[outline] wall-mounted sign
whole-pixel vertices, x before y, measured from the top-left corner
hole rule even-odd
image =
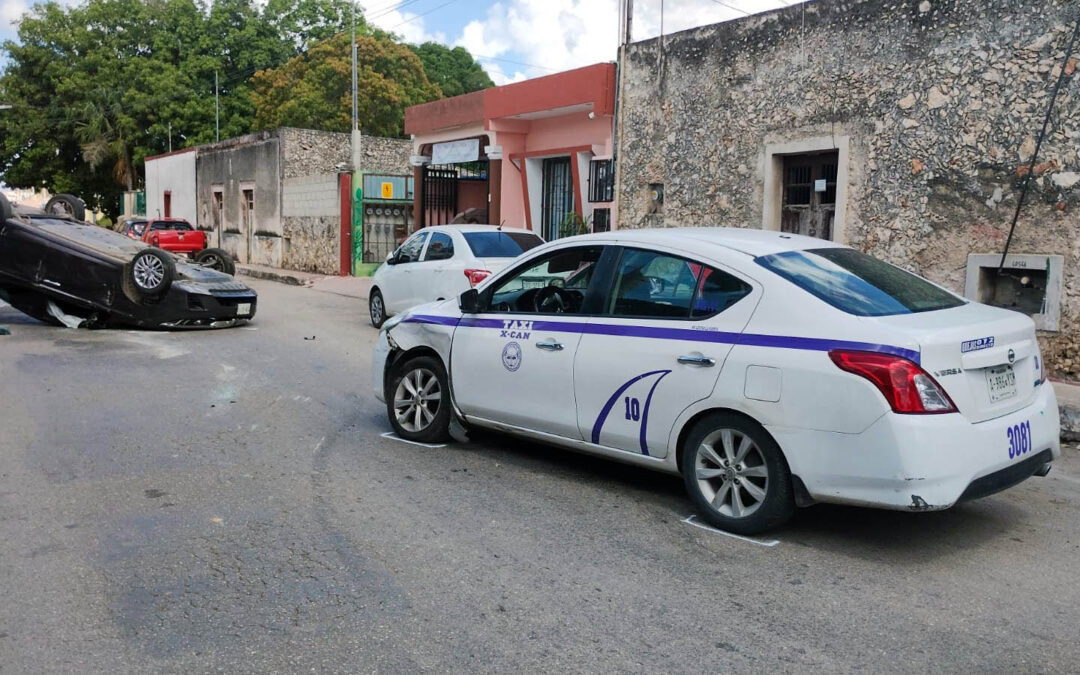
[[[437,165],[478,161],[479,157],[479,139],[460,140],[433,144],[431,162]]]
[[[392,199],[394,196],[394,186],[392,182],[381,182],[381,194],[382,198],[387,199]]]
[[[826,179],[815,179],[814,190],[816,192],[827,192],[827,183]]]

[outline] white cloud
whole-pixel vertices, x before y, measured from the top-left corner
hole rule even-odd
[[[419,44],[429,41],[433,41],[445,44],[448,40],[446,35],[441,32],[430,33],[426,30],[422,16],[412,12],[393,10],[372,11],[370,16],[366,17],[369,22],[382,29],[400,35],[406,43]]]
[[[619,0],[509,0],[492,5],[484,18],[474,20],[467,24],[454,44],[464,46],[480,58],[496,85],[531,77],[617,59]],[[797,3],[796,0],[665,0],[663,15],[663,31],[667,33],[732,19]],[[634,7],[633,38],[637,41],[654,37],[661,32],[661,0],[637,0]],[[512,58],[528,63],[519,64],[487,60],[481,57]],[[517,70],[512,77],[505,74],[508,69]]]
[[[0,0],[0,32],[7,32],[5,29],[12,28],[29,8],[27,4],[24,0]]]

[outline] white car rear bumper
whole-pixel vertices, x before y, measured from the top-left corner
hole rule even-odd
[[[1027,478],[1045,462],[1060,456],[1058,404],[1052,386],[1045,382],[1030,405],[1009,415],[974,424],[959,414],[935,415],[904,415],[888,412],[862,433],[850,434],[778,427],[767,427],[784,451],[793,474],[800,478],[814,500],[908,510],[947,509],[959,500],[991,494]],[[1026,423],[1030,424],[1030,441],[1025,452],[1010,458],[1009,429]]]

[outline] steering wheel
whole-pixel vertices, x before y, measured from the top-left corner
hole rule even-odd
[[[572,308],[573,296],[566,290],[557,286],[549,285],[538,290],[533,297],[533,302],[534,310],[538,313],[566,313]]]

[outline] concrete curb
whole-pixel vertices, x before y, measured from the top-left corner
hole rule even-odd
[[[1080,441],[1080,385],[1071,384],[1060,382],[1052,382],[1058,402],[1061,425],[1061,436],[1062,440],[1073,442]]]
[[[312,280],[306,275],[302,277],[287,270],[273,270],[249,267],[237,265],[236,270],[238,276],[241,275],[259,279],[273,281],[289,285],[298,286],[302,286],[309,285]]]

